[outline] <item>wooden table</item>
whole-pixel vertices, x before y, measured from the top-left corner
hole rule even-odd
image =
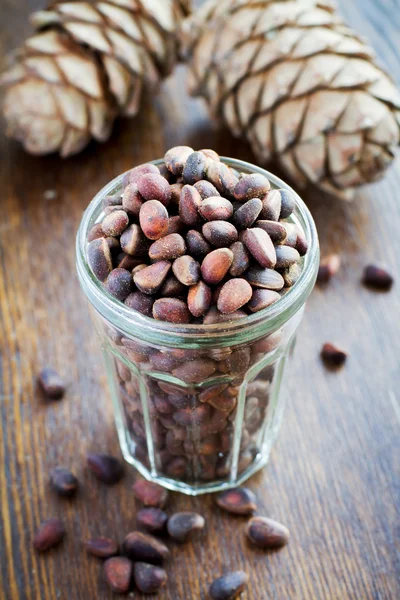
[[[117,174],[138,163],[162,155],[167,147],[185,142],[197,147],[212,147],[226,155],[253,160],[248,148],[211,124],[202,103],[189,99],[184,92],[184,73],[181,68],[153,102],[147,102],[139,118],[118,123],[112,139],[62,163],[57,157],[37,158],[27,156],[17,144],[0,136],[1,217],[0,222],[0,397],[1,401],[0,472],[0,599],[5,600],[105,600],[110,598],[99,564],[82,550],[82,540],[94,534],[121,537],[135,526],[135,505],[130,488],[136,476],[132,469],[119,485],[110,489],[98,483],[86,472],[84,455],[88,450],[120,454],[100,351],[75,274],[74,261],[74,237],[82,212],[96,191]],[[173,547],[168,586],[158,597],[163,600],[202,600],[211,581],[225,570],[243,568],[250,574],[251,584],[243,598],[253,600],[395,600],[400,597],[399,527],[400,311],[398,283],[390,293],[374,293],[359,285],[363,266],[370,261],[386,263],[399,280],[400,164],[398,160],[384,181],[361,192],[352,205],[312,195],[307,198],[318,226],[323,253],[340,251],[344,268],[326,289],[316,289],[309,302],[293,362],[285,423],[268,467],[249,482],[259,499],[261,513],[285,522],[293,535],[288,547],[277,553],[267,554],[248,549],[243,537],[244,521],[224,515],[212,508],[212,497],[192,499],[174,494],[169,510],[197,509],[208,519],[205,538],[182,549]],[[391,73],[400,78],[398,38],[400,16],[396,0],[343,2],[343,10],[350,22],[369,37]],[[15,47],[30,29],[25,17],[41,0],[13,3],[2,0],[0,51]],[[32,533],[42,520],[57,514],[66,520],[68,535],[63,546],[43,557],[32,551]],[[69,380],[68,396],[60,403],[46,404],[34,388],[37,370],[50,363]],[[58,500],[48,489],[48,470],[61,463],[75,470],[83,485],[77,500]],[[326,372],[318,357],[324,341],[335,341],[349,351],[348,363],[339,373]],[[50,198],[45,190],[56,190],[56,198]]]

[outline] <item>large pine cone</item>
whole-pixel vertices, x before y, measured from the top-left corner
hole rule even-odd
[[[104,0],[88,2],[58,2],[46,10],[35,13],[31,18],[38,33],[27,40],[22,48],[16,53],[14,63],[0,81],[6,85],[4,112],[8,125],[8,134],[20,140],[28,151],[34,154],[44,154],[57,151],[64,157],[79,152],[93,138],[102,142],[109,137],[114,119],[117,114],[133,116],[138,112],[143,88],[155,90],[161,79],[170,73],[177,59],[178,48],[176,30],[182,19],[189,11],[189,0]]]
[[[394,157],[394,151],[400,140],[400,94],[390,78],[376,63],[372,49],[341,21],[331,0],[211,0],[185,24],[184,45],[190,71],[190,85],[192,93],[204,97],[214,114],[228,125],[234,135],[247,139],[261,162],[275,159],[301,188],[310,182],[325,191],[350,200],[356,187],[380,178]]]

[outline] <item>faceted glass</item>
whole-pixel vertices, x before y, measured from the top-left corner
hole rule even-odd
[[[306,300],[314,285],[319,262],[319,247],[314,223],[308,209],[296,194],[296,209],[289,220],[302,226],[310,248],[303,260],[302,273],[298,281],[277,302],[266,309],[240,320],[214,325],[177,325],[153,320],[133,311],[113,298],[93,275],[87,262],[86,251],[88,230],[102,218],[102,201],[105,195],[119,193],[122,183],[123,174],[106,186],[94,199],[83,216],[77,239],[77,267],[81,285],[90,303],[93,320],[101,340],[110,386],[119,438],[124,457],[146,477],[168,488],[194,495],[239,485],[266,463],[282,419],[284,404],[280,389],[285,377],[285,364],[304,310]],[[241,172],[256,172],[264,174],[271,182],[272,187],[290,189],[285,183],[266,171],[250,164],[231,159],[222,159],[225,163]]]

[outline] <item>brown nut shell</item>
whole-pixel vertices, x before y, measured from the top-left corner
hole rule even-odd
[[[248,577],[246,573],[242,571],[236,571],[234,572],[227,573],[213,582],[209,589],[209,593],[211,600],[233,600],[238,598],[245,589],[248,583]]]
[[[255,173],[244,175],[238,182],[234,190],[234,196],[236,200],[243,202],[247,201],[253,198],[263,198],[267,194],[270,189],[270,182],[266,177],[260,174]]]
[[[169,184],[167,180],[159,174],[148,173],[139,178],[137,182],[138,190],[142,198],[146,201],[153,200],[157,200],[167,207],[171,198],[171,193]]]
[[[188,157],[185,164],[182,175],[184,184],[192,185],[197,182],[204,179],[207,165],[209,159],[203,153],[199,152],[192,152]]]
[[[281,210],[281,195],[279,190],[272,190],[266,194],[262,201],[262,210],[260,214],[260,219],[267,220],[278,221],[280,216]]]
[[[186,235],[186,241],[188,252],[193,256],[197,258],[202,257],[206,255],[211,252],[213,248],[200,232],[193,230],[189,230]]]
[[[104,564],[104,572],[105,578],[112,592],[119,594],[125,594],[129,591],[131,584],[133,567],[133,563],[128,559],[124,557],[111,557]]]
[[[252,296],[253,291],[251,286],[245,279],[239,278],[233,278],[226,282],[223,286],[220,292],[217,305],[219,311],[224,314],[230,314],[236,311],[248,303]]]
[[[136,183],[131,183],[133,184],[128,184],[123,193],[122,200],[122,206],[126,213],[135,217],[139,216],[140,209],[144,201],[143,197],[140,194]]]
[[[106,239],[104,238],[99,238],[90,242],[87,249],[88,261],[91,268],[95,276],[102,282],[106,280],[112,269],[112,258],[110,249]]]
[[[199,192],[201,197],[203,200],[207,198],[212,197],[220,196],[220,194],[216,187],[213,184],[206,180],[200,180],[194,184],[194,186],[198,192]]]
[[[182,543],[187,541],[196,535],[204,528],[205,522],[204,518],[200,514],[189,512],[182,512],[180,513],[176,513],[169,518],[167,526],[168,532],[171,538],[175,541]]]
[[[193,226],[200,222],[200,217],[198,211],[200,205],[202,200],[200,195],[196,188],[190,185],[185,185],[182,189],[180,198],[179,207],[179,215],[183,224]]]
[[[177,298],[173,298],[161,298],[155,301],[153,308],[153,317],[158,320],[179,324],[177,323],[185,324],[190,323],[191,319],[190,313],[185,302]]]
[[[201,272],[203,279],[206,283],[215,285],[221,282],[231,267],[233,260],[233,252],[228,248],[219,248],[209,253],[204,259],[201,266]]]
[[[188,255],[184,255],[176,259],[172,265],[172,269],[175,276],[182,284],[186,286],[190,286],[194,285],[199,281],[201,272],[199,263],[192,258],[192,257]]]
[[[140,209],[139,218],[141,228],[146,237],[152,240],[157,240],[167,234],[169,225],[169,217],[166,207],[159,201],[155,199],[154,200],[150,200],[144,203]]]
[[[253,286],[258,288],[262,288],[279,291],[284,287],[285,282],[281,274],[276,271],[272,269],[252,267],[246,272],[245,277],[248,282]]]
[[[267,549],[280,547],[287,544],[289,540],[289,530],[282,524],[272,519],[264,517],[254,517],[248,522],[246,530],[248,538],[252,543],[261,548]]]
[[[248,308],[252,313],[257,312],[266,308],[280,299],[281,297],[279,293],[273,290],[265,289],[254,289],[252,297],[248,304]]]
[[[216,501],[217,505],[223,510],[230,513],[244,516],[253,514],[257,507],[257,503],[256,498],[253,492],[247,488],[241,487],[225,490],[217,496]]]
[[[198,209],[201,216],[207,221],[228,220],[232,217],[233,213],[233,208],[232,203],[228,200],[219,196],[215,196],[204,199],[201,203]]]
[[[146,266],[134,274],[133,278],[136,285],[141,292],[151,295],[157,293],[163,284],[172,265],[167,261],[160,261],[149,266]]]
[[[65,533],[65,528],[63,522],[57,518],[51,518],[41,523],[40,527],[36,532],[33,541],[34,548],[39,552],[44,552],[57,545],[60,544],[64,537]]]
[[[173,260],[185,254],[186,248],[185,242],[182,236],[176,233],[172,233],[154,242],[149,249],[149,257],[153,260]]]
[[[164,161],[169,171],[175,175],[178,176],[182,175],[184,167],[189,156],[194,152],[193,148],[186,146],[176,146],[167,151],[164,157]]]
[[[127,214],[124,210],[115,210],[109,214],[105,216],[102,222],[102,230],[106,236],[118,236],[122,234],[129,224],[129,218]]]
[[[238,239],[238,233],[235,227],[229,222],[221,220],[216,220],[205,223],[202,228],[202,232],[207,241],[217,248],[228,247]]]
[[[140,501],[147,507],[163,508],[167,503],[169,495],[167,490],[161,486],[153,482],[142,479],[138,479],[132,487],[132,490],[136,498]]]
[[[168,578],[165,570],[157,566],[142,562],[134,562],[134,580],[137,588],[144,594],[156,594],[164,585],[165,587]]]
[[[210,306],[211,302],[212,294],[210,287],[205,283],[203,281],[199,281],[196,285],[194,285],[189,289],[188,298],[188,307],[193,316],[198,317],[204,316],[208,310]]]
[[[250,228],[241,233],[241,240],[252,255],[260,265],[266,268],[274,268],[276,261],[276,253],[275,248],[268,233],[262,229],[258,228]]]

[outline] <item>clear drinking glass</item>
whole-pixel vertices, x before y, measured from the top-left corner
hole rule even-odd
[[[288,220],[297,223],[305,233],[309,248],[304,258],[301,277],[278,301],[267,308],[240,320],[210,325],[178,325],[154,320],[132,310],[112,297],[92,273],[87,260],[87,233],[102,217],[102,201],[105,196],[121,191],[123,175],[116,178],[99,192],[84,213],[77,236],[77,270],[82,288],[88,299],[94,323],[100,337],[107,370],[119,438],[124,458],[145,477],[170,489],[193,495],[220,490],[240,484],[267,463],[271,448],[279,430],[284,408],[280,390],[284,377],[285,364],[304,310],[305,303],[314,285],[319,263],[319,248],[316,230],[311,214],[299,196],[281,180],[265,170],[248,163],[224,157],[223,162],[241,172],[264,174],[273,188],[286,188],[296,195],[296,209]]]

